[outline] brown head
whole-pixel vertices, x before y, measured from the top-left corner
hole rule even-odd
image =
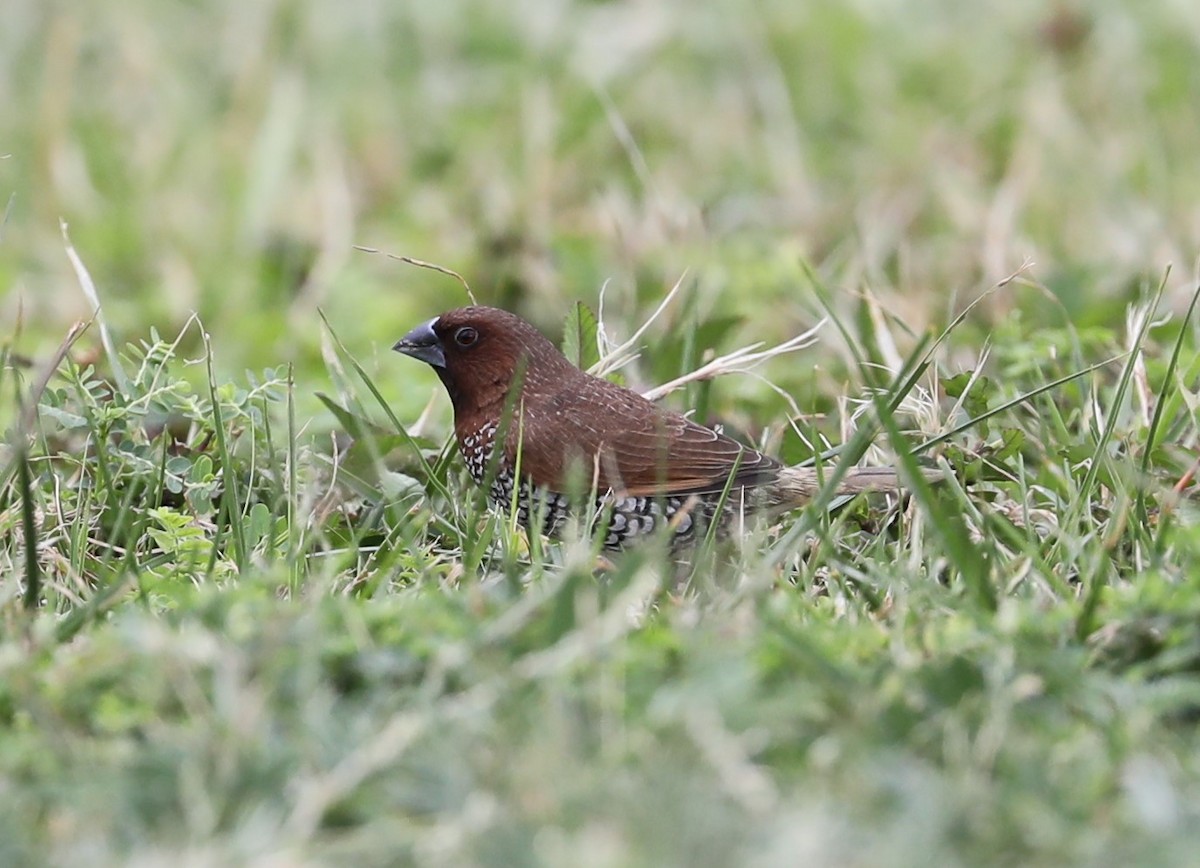
[[[470,306],[452,310],[415,328],[394,345],[393,349],[431,365],[445,386],[457,413],[503,409],[510,386],[518,380],[527,386],[580,373],[543,334],[520,317],[501,309],[483,306]]]

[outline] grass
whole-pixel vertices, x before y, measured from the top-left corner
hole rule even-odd
[[[334,4],[320,0],[174,5],[135,0],[107,10],[17,2],[0,27],[0,194],[7,202],[0,249],[0,863],[727,865],[1189,864],[1200,841],[1200,587],[1195,496],[1197,332],[1195,13],[1171,3],[968,6],[766,2]],[[625,363],[612,375],[642,389],[676,383],[662,402],[724,424],[791,462],[937,463],[951,475],[906,499],[819,503],[681,570],[651,544],[597,573],[589,540],[531,541],[481,502],[448,443],[449,405],[429,371],[386,350],[408,327],[466,299],[451,277],[355,250],[357,244],[461,271],[479,299],[529,316],[584,364]],[[693,375],[716,359],[786,342],[827,317],[816,345],[766,357],[751,374]],[[628,344],[677,285],[661,315]]]

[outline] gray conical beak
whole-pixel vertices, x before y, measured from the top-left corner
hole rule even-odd
[[[435,318],[415,328],[402,338],[393,346],[394,350],[427,363],[432,366],[439,368],[445,368],[446,364],[443,350],[438,337],[434,331],[433,326],[438,320]]]

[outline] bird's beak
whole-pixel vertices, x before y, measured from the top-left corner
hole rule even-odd
[[[427,363],[437,368],[445,368],[446,362],[442,346],[433,328],[436,318],[415,328],[402,338],[393,346],[394,350]]]

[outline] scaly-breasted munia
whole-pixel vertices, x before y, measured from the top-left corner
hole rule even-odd
[[[604,548],[613,550],[669,524],[675,544],[688,542],[715,520],[723,532],[743,514],[800,507],[820,489],[820,478],[813,468],[789,467],[718,432],[658,406],[633,391],[578,369],[530,323],[506,311],[481,305],[454,309],[411,330],[393,349],[432,365],[453,403],[457,443],[473,479],[482,485],[492,473],[489,495],[493,503],[503,509],[514,507],[525,526],[540,518],[542,532],[554,536],[572,512],[572,494],[590,491],[598,498],[598,515],[612,513],[605,528]],[[893,468],[873,467],[851,469],[840,482],[838,494],[897,490],[899,481]],[[494,455],[501,432],[504,438],[499,455]]]

